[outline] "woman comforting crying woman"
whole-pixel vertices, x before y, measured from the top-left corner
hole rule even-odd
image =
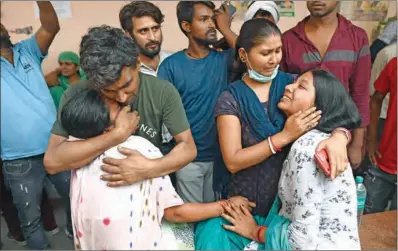
[[[231,176],[227,176],[225,170],[214,170],[221,178],[229,196],[242,195],[257,204],[251,213],[243,206],[229,205],[225,208],[227,212],[220,217],[199,223],[195,231],[195,248],[199,250],[229,250],[242,249],[254,240],[257,244],[250,249],[360,249],[356,217],[356,195],[355,184],[351,169],[346,159],[346,149],[350,136],[348,130],[352,130],[360,126],[361,120],[359,112],[344,87],[335,76],[323,70],[311,70],[301,75],[294,81],[292,75],[279,71],[278,67],[282,57],[282,48],[281,34],[277,26],[266,20],[256,19],[245,22],[236,43],[235,80],[220,97],[215,109],[222,159]],[[316,163],[314,156],[316,152],[326,147],[332,165],[330,177],[323,172]]]

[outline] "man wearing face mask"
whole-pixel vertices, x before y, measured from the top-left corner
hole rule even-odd
[[[218,151],[216,145],[216,128],[213,113],[215,104],[222,91],[226,88],[229,81],[229,68],[233,59],[233,50],[218,52],[209,47],[217,42],[217,28],[224,36],[233,49],[235,45],[236,35],[230,29],[230,18],[226,4],[216,12],[214,3],[207,1],[180,1],[177,6],[177,16],[180,28],[189,41],[188,48],[171,55],[159,67],[158,77],[167,80],[175,86],[180,93],[198,151],[198,156],[194,161],[176,173],[177,181],[177,191],[185,202],[209,202],[214,201],[215,197],[212,186],[213,178],[214,154]]]
[[[351,143],[348,147],[348,157],[354,170],[359,167],[365,152],[364,143],[366,132],[366,127],[369,123],[369,86],[371,67],[371,63],[368,36],[364,30],[356,26],[337,12],[339,1],[307,1],[307,5],[310,15],[294,27],[283,34],[283,56],[281,64],[281,70],[294,74],[299,74],[313,68],[321,68],[327,70],[332,73],[343,83],[356,105],[362,116],[362,124],[360,128],[354,130]]]
[[[123,29],[136,43],[140,50],[139,58],[140,64],[140,72],[157,77],[159,65],[171,54],[161,50],[163,36],[161,26],[164,20],[164,16],[159,8],[152,3],[147,1],[134,1],[124,6],[119,13],[119,17],[120,23]],[[172,142],[173,138],[166,127],[163,124],[162,129],[162,146],[161,150],[165,155],[176,142]]]
[[[37,1],[39,10],[41,26],[34,36],[12,45],[10,37],[2,23],[0,29],[1,41],[1,104],[2,108],[1,115],[1,158],[3,162],[3,171],[6,186],[11,190],[13,201],[16,206],[21,223],[22,230],[29,249],[39,250],[50,248],[50,244],[44,231],[41,216],[40,208],[44,183],[47,173],[43,165],[44,154],[49,140],[51,129],[56,117],[56,110],[41,69],[41,64],[46,55],[53,40],[60,29],[58,19],[51,2],[47,1]],[[63,172],[56,175],[48,176],[55,186],[66,206],[67,216],[67,227],[66,232],[68,236],[72,235],[72,226],[70,218],[69,189],[70,172]]]

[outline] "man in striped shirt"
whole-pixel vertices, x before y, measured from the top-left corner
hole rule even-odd
[[[310,15],[300,22],[293,28],[283,34],[283,56],[281,64],[281,68],[283,71],[295,74],[299,74],[313,68],[321,68],[329,71],[335,75],[344,85],[360,111],[362,118],[362,127],[353,131],[353,139],[348,148],[348,155],[353,168],[357,168],[361,162],[364,154],[364,141],[366,133],[366,127],[369,123],[369,85],[371,66],[368,37],[364,30],[354,25],[348,20],[339,14],[337,12],[338,1],[307,1],[307,5]]]

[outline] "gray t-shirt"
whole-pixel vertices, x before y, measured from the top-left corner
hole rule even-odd
[[[397,21],[395,20],[387,24],[384,30],[378,38],[380,40],[384,42],[389,45],[397,41]]]

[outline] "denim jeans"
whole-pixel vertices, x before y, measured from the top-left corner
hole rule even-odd
[[[41,204],[45,178],[48,176],[54,185],[56,189],[62,198],[67,210],[68,217],[67,222],[67,227],[71,230],[70,202],[69,198],[70,180],[70,172],[65,172],[49,176],[43,166],[43,160],[44,154],[26,158],[7,161],[3,161],[3,167],[4,179],[6,187],[12,191],[13,201],[18,211],[18,215],[20,220],[23,233],[29,249],[41,250],[50,248],[50,244],[42,226],[41,213]]]
[[[69,171],[63,171],[65,172],[61,172],[54,175],[46,175],[54,186],[57,192],[60,196],[64,205],[66,214],[65,216],[66,218],[66,227],[69,232],[69,233],[73,234],[71,215],[70,196],[69,197],[70,190],[70,186],[71,172]]]
[[[377,167],[371,166],[365,174],[364,184],[367,190],[367,197],[366,204],[364,212],[365,214],[372,213],[383,212],[386,208],[388,204],[389,200],[391,200],[390,210],[397,210],[397,176],[386,172]]]

